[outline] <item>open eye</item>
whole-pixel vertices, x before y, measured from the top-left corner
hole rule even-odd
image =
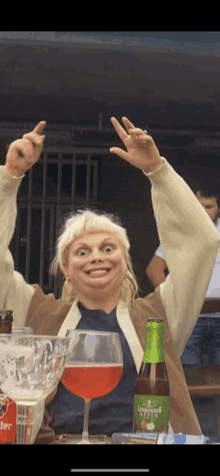
[[[81,249],[78,253],[79,256],[86,256],[88,252],[87,250],[83,249]]]
[[[113,251],[113,247],[110,245],[109,245],[104,248],[104,252],[109,252]]]

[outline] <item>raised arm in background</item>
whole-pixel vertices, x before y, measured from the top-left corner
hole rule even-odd
[[[148,278],[150,282],[154,288],[155,289],[162,283],[164,282],[166,278],[166,274],[165,272],[167,269],[166,263],[164,259],[156,255],[154,255],[148,265],[146,269],[146,273]]]

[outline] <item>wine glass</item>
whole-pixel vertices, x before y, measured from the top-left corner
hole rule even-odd
[[[55,336],[29,335],[20,334],[0,334],[0,387],[3,393],[9,396],[16,404],[17,413],[16,416],[16,444],[31,444],[33,441],[32,435],[34,418],[40,402],[43,404],[47,396],[54,390],[58,383],[62,374],[64,368],[67,355],[69,351],[70,339],[67,337],[62,338]]]
[[[123,369],[123,355],[119,335],[114,332],[108,332],[84,330],[67,330],[66,335],[71,338],[71,349],[65,364],[65,368],[62,375],[61,380],[65,387],[71,392],[83,398],[85,403],[84,410],[84,422],[82,438],[77,444],[92,444],[89,440],[88,426],[89,418],[89,409],[91,399],[103,396],[112,391],[117,385],[121,377]]]

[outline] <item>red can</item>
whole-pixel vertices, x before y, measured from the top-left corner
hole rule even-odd
[[[16,437],[16,403],[0,391],[0,444],[11,443],[15,443]],[[29,334],[33,334],[33,329],[28,327],[12,327],[13,316],[12,318],[13,311],[5,310],[0,310],[0,333],[9,334],[7,333]]]
[[[5,443],[15,443],[16,425],[16,406],[15,402],[8,397],[3,394],[0,393],[0,444]]]

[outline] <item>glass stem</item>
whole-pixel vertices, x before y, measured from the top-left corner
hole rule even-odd
[[[84,423],[82,436],[82,440],[89,440],[88,437],[89,435],[88,430],[89,416],[90,400],[88,400],[84,399],[85,404],[84,409]]]
[[[33,422],[33,416],[36,405],[35,401],[33,404],[30,404],[26,405],[17,403],[16,406],[16,444],[32,444],[33,442],[31,436],[32,438]]]

